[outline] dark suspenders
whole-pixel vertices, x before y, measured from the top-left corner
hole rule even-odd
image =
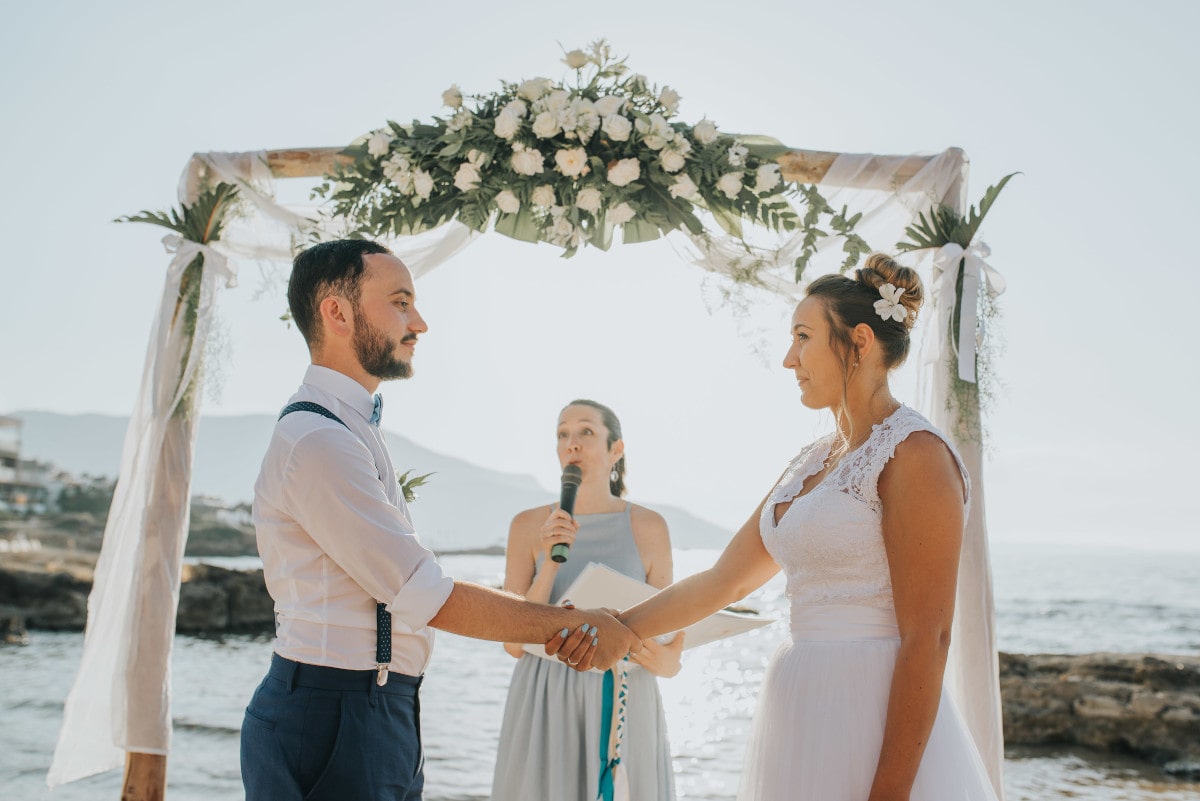
[[[376,602],[377,617],[376,622],[376,632],[377,644],[376,653],[377,685],[382,686],[387,683],[391,652],[392,617],[385,604]],[[301,401],[287,405],[281,412],[277,420],[293,412],[304,411],[318,414],[340,424],[353,434],[348,425],[330,410],[316,403]]]

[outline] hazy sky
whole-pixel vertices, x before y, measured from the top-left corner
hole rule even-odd
[[[455,3],[357,2],[35,3],[0,0],[0,150],[5,156],[7,191],[0,193],[0,411],[130,413],[166,264],[156,227],[111,224],[114,216],[173,205],[178,176],[193,151],[341,145],[384,122],[440,114],[440,92],[455,82],[466,92],[491,92],[500,80],[562,75],[561,52],[605,36],[635,70],[682,93],[682,120],[714,119],[726,130],[769,134],[793,146],[847,152],[909,153],[963,147],[972,160],[971,199],[1008,172],[1021,170],[984,225],[994,264],[1008,279],[1001,329],[1007,345],[999,364],[1005,387],[989,418],[991,458],[985,467],[992,537],[1200,548],[1195,478],[1197,273],[1192,242],[1200,181],[1200,71],[1193,51],[1200,6],[1189,2],[761,2]],[[776,317],[773,310],[749,320],[707,306],[716,289],[661,242],[560,259],[551,247],[516,243],[494,234],[417,283],[428,322],[413,381],[386,386],[389,427],[431,448],[556,484],[553,425],[563,402],[582,394],[612,404],[624,421],[633,497],[675,503],[732,528],[749,514],[787,460],[831,421],[802,407],[791,375],[780,367],[788,331],[773,331],[766,362],[753,353],[758,338],[742,333]],[[286,267],[265,273],[244,264],[240,288],[222,294],[221,388],[204,403],[207,414],[274,413],[295,389],[307,359],[299,335],[279,321]],[[261,453],[229,454],[258,462]]]

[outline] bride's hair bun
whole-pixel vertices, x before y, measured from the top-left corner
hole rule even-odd
[[[909,312],[903,324],[910,330],[916,322],[919,310],[923,302],[923,285],[919,276],[915,270],[898,264],[895,260],[883,253],[872,253],[864,265],[855,272],[855,279],[875,294],[879,294],[879,288],[886,283],[904,291],[899,300],[900,304]]]
[[[910,344],[910,334],[923,300],[923,284],[915,271],[901,265],[885,254],[875,252],[853,276],[828,275],[815,279],[806,290],[808,296],[823,299],[831,327],[831,342],[841,355],[846,366],[850,365],[853,348],[851,332],[857,325],[864,324],[870,326],[883,349],[885,365],[890,368],[901,364],[907,356]],[[891,298],[879,290],[886,284],[903,291],[899,298],[899,306],[907,312],[898,321],[885,303],[882,308],[874,304]]]

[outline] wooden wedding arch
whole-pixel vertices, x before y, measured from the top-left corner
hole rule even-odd
[[[105,702],[84,698],[79,677],[68,701],[55,762],[70,755],[80,727],[92,730],[92,736],[109,737],[114,753],[125,753],[124,801],[155,801],[164,797],[170,726],[169,687],[170,656],[189,506],[192,452],[199,409],[198,393],[187,390],[195,376],[187,373],[188,353],[200,360],[204,344],[196,329],[195,306],[184,301],[186,292],[197,293],[200,305],[212,302],[224,259],[218,240],[183,237],[171,245],[177,255],[170,272],[181,273],[199,263],[192,280],[206,282],[202,289],[186,285],[187,275],[169,282],[148,349],[160,355],[152,365],[149,356],[139,399],[146,412],[141,422],[131,418],[118,486],[89,605],[88,636],[107,630],[125,634],[123,651],[98,666],[109,671],[113,692]],[[939,196],[928,200],[965,215],[967,162],[964,152],[954,148],[935,155],[877,156],[794,149],[775,156],[784,180],[827,188],[899,193],[933,163],[948,164],[952,178],[940,186]],[[949,378],[955,373],[958,355],[950,340],[942,339],[936,363],[927,368],[934,391],[922,411],[955,438],[975,486],[962,567],[984,577],[965,597],[961,581],[957,608],[991,611],[992,601],[983,497],[979,395],[970,393],[949,403]],[[972,648],[959,656],[974,674],[992,677],[973,689],[978,702],[964,710],[999,793],[1002,748],[994,631],[973,631]],[[341,148],[295,148],[240,155],[265,164],[274,179],[318,178],[332,174],[344,156]],[[50,775],[52,785],[118,766],[106,758]],[[830,172],[845,159],[857,159],[864,165],[888,164],[887,170],[844,170],[830,184]],[[971,283],[969,259],[963,258],[957,278],[961,299],[979,288]],[[122,490],[140,483],[146,488],[141,497],[122,496]],[[110,598],[119,584],[128,594],[122,601]],[[205,154],[197,154],[188,169],[207,162]],[[954,641],[959,648],[963,642],[956,627]]]

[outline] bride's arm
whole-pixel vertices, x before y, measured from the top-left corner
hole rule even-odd
[[[761,504],[736,534],[713,567],[673,584],[649,599],[623,612],[619,617],[637,636],[643,639],[684,628],[744,597],[762,585],[778,571],[779,567],[763,546],[759,530]]]
[[[964,519],[964,486],[958,466],[944,442],[929,432],[916,432],[901,443],[879,480],[884,542],[890,567],[900,644],[890,690],[883,741],[869,801],[907,801],[938,710],[950,638]]]

